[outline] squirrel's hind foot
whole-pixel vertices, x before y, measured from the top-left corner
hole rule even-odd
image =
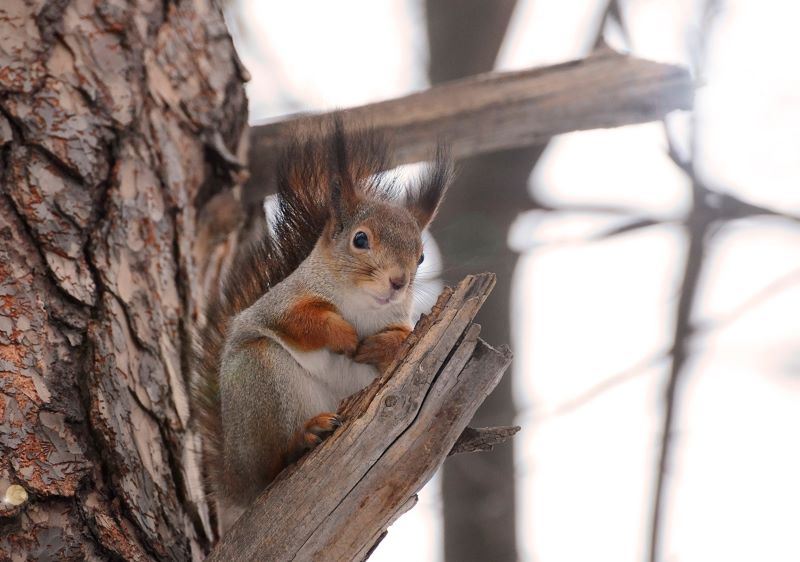
[[[342,425],[341,417],[333,413],[321,413],[306,421],[301,430],[297,431],[291,440],[287,457],[289,463],[294,462],[309,451],[313,449],[332,434],[336,429]]]

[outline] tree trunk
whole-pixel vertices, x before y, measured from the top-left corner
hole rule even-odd
[[[465,271],[492,271],[497,273],[497,286],[476,318],[487,341],[511,342],[510,326],[512,281],[518,255],[507,245],[508,227],[519,212],[530,204],[526,188],[533,164],[541,152],[541,147],[527,147],[471,158],[458,163],[460,176],[455,182],[451,204],[445,206],[437,219],[439,228],[432,229],[445,257],[448,277],[463,275]],[[515,484],[513,441],[508,441],[487,455],[465,455],[449,460],[443,467],[442,491],[444,502],[445,553],[447,562],[516,561]],[[516,412],[513,400],[511,370],[480,407],[470,425],[478,427],[514,424]],[[502,186],[502,198],[498,196],[486,186]]]
[[[535,146],[473,157],[459,162],[459,174],[434,228],[435,237],[442,249],[448,277],[460,278],[467,271],[494,271],[497,275],[497,285],[494,293],[476,319],[488,341],[510,342],[510,305],[512,276],[518,256],[507,245],[508,228],[514,217],[529,204],[526,187],[531,168],[543,149]],[[442,482],[445,559],[449,562],[483,561],[514,562],[517,558],[515,523],[515,484],[513,442],[509,441],[489,455],[467,455],[452,459],[444,465]],[[512,0],[490,2],[472,1],[443,2],[430,0],[426,3],[430,49],[429,76],[434,84],[491,70],[503,39],[516,2]],[[478,410],[472,425],[508,425],[514,422],[515,413],[510,376],[506,376]],[[503,197],[497,198],[498,188]]]
[[[95,2],[91,0],[4,1],[0,7],[0,351],[0,498],[0,561],[20,557],[38,560],[122,559],[127,560],[185,560],[203,557],[212,536],[208,510],[201,498],[197,443],[190,430],[186,387],[191,329],[199,307],[198,213],[209,198],[232,187],[231,152],[238,153],[247,122],[242,72],[220,13],[212,0],[161,2]]]

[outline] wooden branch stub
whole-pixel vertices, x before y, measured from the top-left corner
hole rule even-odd
[[[449,455],[476,452],[491,451],[495,445],[505,442],[516,434],[521,428],[518,426],[501,426],[497,427],[478,428],[466,427],[449,453]]]
[[[508,348],[494,349],[478,338],[480,328],[471,322],[495,283],[493,273],[467,277],[455,290],[445,291],[432,311],[418,323],[402,354],[391,368],[364,391],[343,405],[344,425],[322,445],[280,475],[233,526],[208,559],[212,561],[293,560],[361,560],[367,557],[393,520],[414,505],[416,494],[444,461],[474,413],[499,380],[512,359]]]
[[[404,97],[343,110],[341,115],[348,129],[370,126],[385,134],[393,143],[393,165],[427,160],[432,156],[437,142],[444,139],[451,144],[454,157],[458,158],[509,148],[542,144],[554,136],[572,131],[611,127],[658,120],[670,111],[692,108],[694,84],[686,68],[635,58],[602,48],[585,59],[547,67],[504,73],[489,73],[440,85]],[[292,117],[282,121],[252,127],[250,156],[251,178],[245,190],[245,199],[259,202],[269,189],[274,159],[288,140],[296,137],[299,131],[317,135],[330,120],[330,113]]]

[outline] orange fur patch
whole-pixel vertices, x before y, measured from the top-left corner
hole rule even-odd
[[[353,354],[358,346],[358,338],[355,330],[352,325],[342,318],[333,304],[316,297],[304,297],[299,299],[289,308],[280,325],[274,327],[286,344],[299,351],[311,351],[326,348],[336,353]]]

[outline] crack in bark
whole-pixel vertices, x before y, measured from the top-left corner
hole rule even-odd
[[[111,498],[107,497],[107,493],[116,490],[114,484],[116,474],[111,465],[111,461],[107,455],[102,454],[103,450],[113,449],[103,433],[92,421],[92,391],[90,385],[91,373],[84,371],[77,373],[75,382],[78,387],[78,395],[81,400],[84,419],[84,430],[91,438],[84,441],[88,458],[93,458],[93,466],[99,469],[102,487],[97,486],[96,480],[94,487],[103,497],[104,502],[112,502]],[[136,544],[143,550],[152,556],[156,553],[151,551],[144,535],[140,530],[135,519],[129,511],[125,501],[116,502],[120,517],[126,517],[128,524],[128,528],[133,528],[136,535]],[[79,356],[81,364],[90,365],[95,365],[95,342],[88,328]],[[97,325],[100,321],[102,306],[101,293],[98,289],[98,300],[95,306],[90,308],[90,324]],[[86,506],[79,504],[79,511],[85,519],[89,517]],[[98,544],[105,546],[98,536]],[[118,554],[119,560],[124,558]],[[125,527],[120,525],[120,531]],[[125,539],[131,539],[125,534]],[[93,525],[87,525],[91,529]]]
[[[189,497],[186,490],[186,484],[182,473],[180,464],[172,452],[176,447],[174,440],[170,435],[171,431],[167,423],[156,415],[152,410],[142,403],[137,394],[128,386],[129,394],[137,405],[147,414],[156,425],[166,453],[167,463],[178,500],[187,510],[187,514],[198,531],[203,531],[202,523],[198,528],[194,518],[199,519],[199,516],[194,508],[194,504]],[[169,514],[163,509],[163,504],[159,504],[164,520],[170,520]],[[198,536],[199,540],[203,535],[202,534]]]

